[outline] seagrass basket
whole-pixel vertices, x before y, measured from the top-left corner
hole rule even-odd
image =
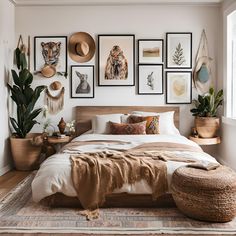
[[[171,187],[172,195],[179,210],[188,216],[199,220],[215,222],[227,222],[232,220],[236,215],[236,174],[233,170],[225,166],[221,166],[216,169],[207,171],[206,170],[189,167],[181,167],[176,170],[173,175]]]

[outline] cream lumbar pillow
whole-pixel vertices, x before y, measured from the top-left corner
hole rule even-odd
[[[159,116],[159,134],[174,135],[180,135],[180,133],[178,129],[176,127],[174,123],[174,111],[157,113],[153,112],[146,112],[138,111],[134,111],[133,110],[132,115],[141,116]]]
[[[109,126],[109,122],[121,123],[121,116],[124,114],[106,114],[104,115],[96,115],[92,120],[92,127],[93,133],[98,134],[108,134],[110,133]]]

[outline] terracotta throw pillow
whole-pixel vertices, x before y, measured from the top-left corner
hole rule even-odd
[[[114,134],[119,135],[117,134],[131,135],[133,134],[138,135],[142,135],[146,134],[146,121],[144,121],[137,123],[132,124],[122,123],[115,123],[110,121],[109,123],[110,125],[110,134]]]
[[[159,116],[148,116],[144,117],[142,116],[138,116],[131,115],[128,119],[128,123],[134,124],[132,123],[138,123],[144,121],[146,121],[146,133],[149,134],[157,134],[161,133],[159,131]]]

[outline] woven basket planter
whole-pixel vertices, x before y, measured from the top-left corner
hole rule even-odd
[[[208,171],[189,167],[181,167],[176,170],[173,175],[172,180],[171,188],[173,197],[178,208],[186,215],[193,218],[200,220],[215,222],[227,222],[232,220],[236,215],[236,173],[229,168],[224,166],[221,166],[216,169]]]
[[[26,138],[18,138],[12,137],[10,138],[11,148],[13,158],[15,166],[16,169],[19,170],[23,171],[34,170],[39,168],[39,161],[40,155],[42,148],[41,146],[36,146],[32,144],[32,141],[34,137],[42,135],[39,133],[29,133]]]

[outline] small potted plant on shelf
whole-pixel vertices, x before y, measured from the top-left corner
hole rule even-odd
[[[11,93],[11,97],[16,105],[16,118],[10,116],[10,122],[14,131],[15,131],[10,139],[12,154],[14,162],[16,169],[21,170],[30,170],[35,168],[39,158],[41,150],[41,146],[33,145],[33,138],[40,134],[29,133],[34,125],[38,123],[35,119],[39,114],[43,110],[40,108],[34,109],[36,103],[41,93],[45,88],[45,86],[39,86],[34,89],[31,88],[31,84],[33,80],[33,76],[27,68],[26,57],[24,52],[17,48],[15,51],[15,58],[18,70],[18,73],[14,70],[11,71],[13,80],[13,85],[8,84],[8,88],[10,89]]]
[[[218,108],[223,104],[223,89],[219,90],[216,94],[214,88],[210,88],[208,93],[204,95],[198,95],[198,99],[193,101],[194,102],[195,108],[191,109],[192,115],[195,116],[195,125],[198,135],[202,138],[212,138],[216,136],[220,121],[217,115]]]

